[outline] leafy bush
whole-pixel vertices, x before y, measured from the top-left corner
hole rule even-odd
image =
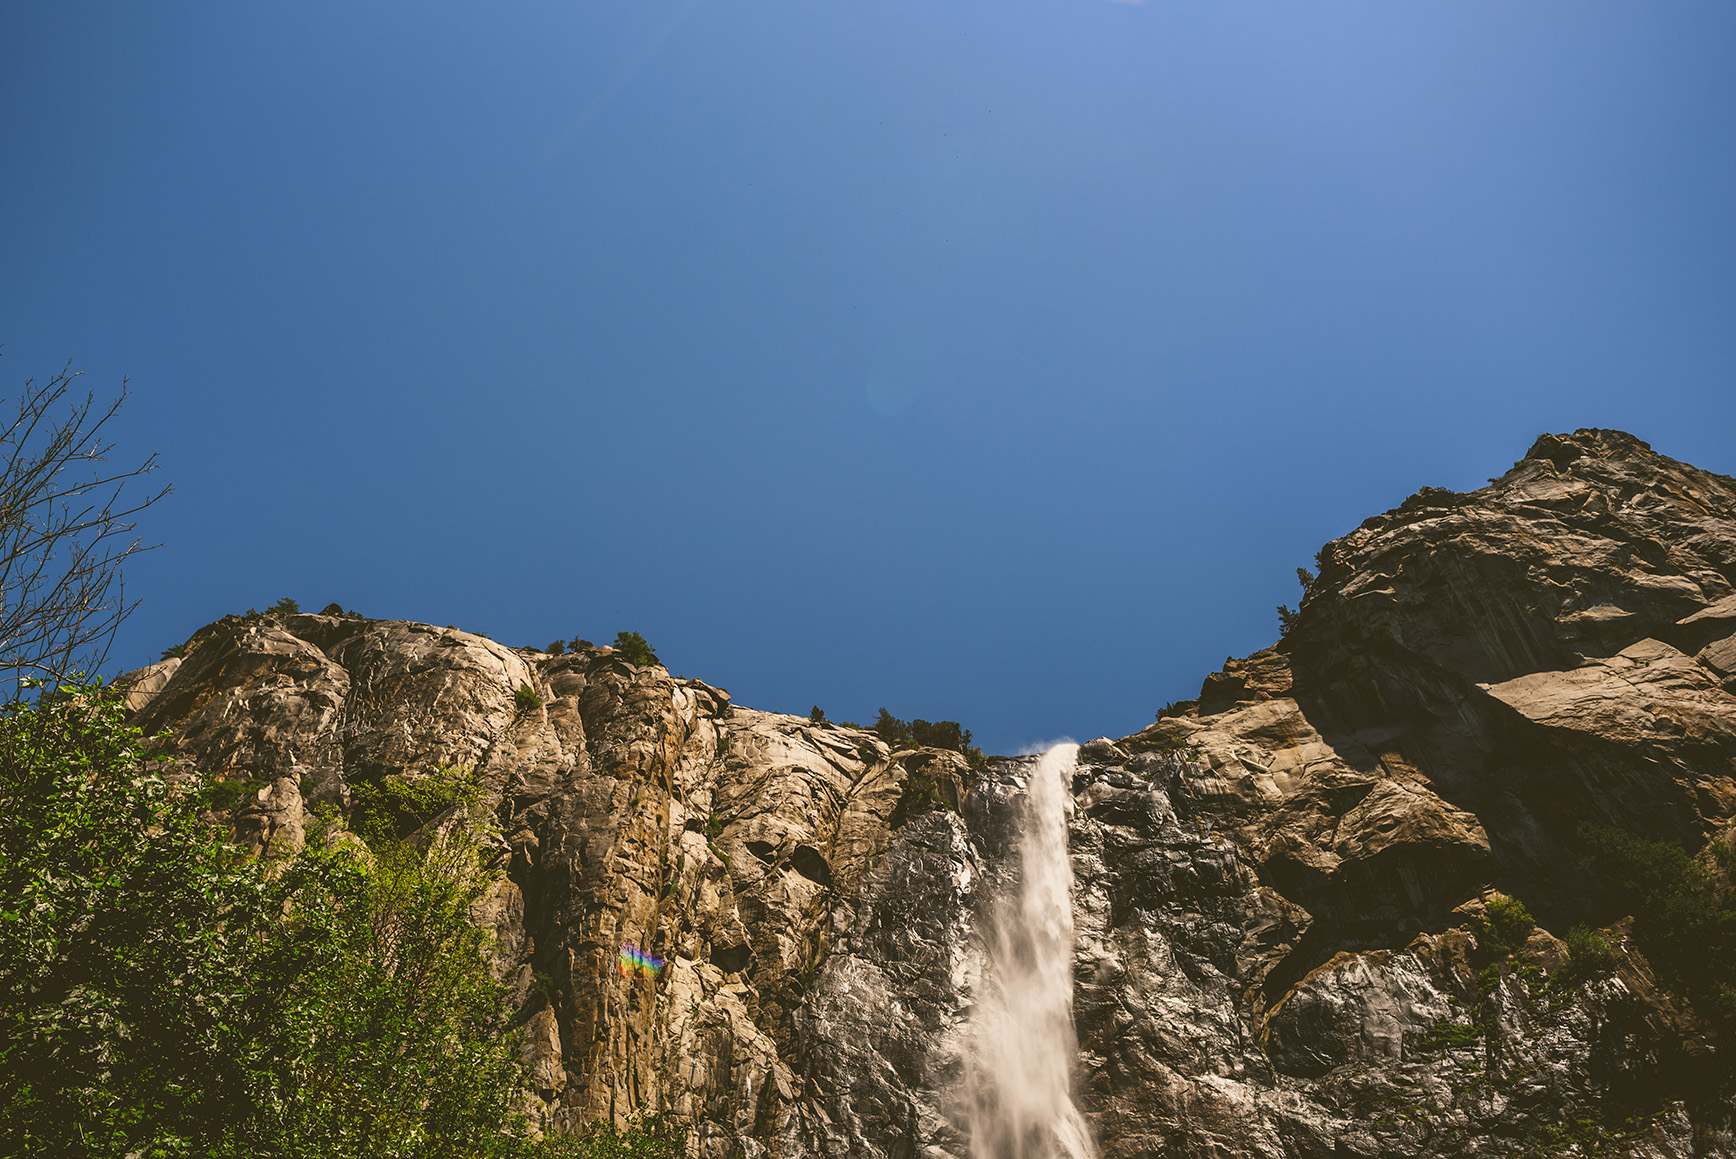
[[[1486,904],[1484,914],[1472,921],[1472,929],[1477,937],[1480,948],[1489,954],[1500,956],[1512,954],[1522,947],[1537,923],[1519,899],[1496,893]]]
[[[920,719],[905,721],[891,715],[886,708],[881,706],[873,731],[894,750],[918,747],[932,747],[952,750],[963,754],[972,765],[980,765],[985,759],[981,749],[971,745],[971,733],[955,721],[930,722]]]
[[[468,770],[441,766],[430,775],[414,780],[390,775],[374,781],[359,780],[351,784],[350,829],[373,847],[383,847],[403,840],[455,806],[471,804],[479,798],[479,788]]]
[[[636,1121],[623,1128],[601,1121],[595,1123],[581,1135],[546,1139],[529,1153],[537,1159],[685,1159],[687,1128],[667,1115],[652,1115]]]
[[[828,723],[826,714],[820,706],[816,705],[811,708],[809,718],[810,722],[817,724],[823,724]]]
[[[298,602],[285,596],[267,608],[265,614],[274,615],[295,615],[300,611]]]
[[[1606,975],[1614,971],[1619,963],[1619,955],[1604,935],[1582,924],[1577,924],[1569,929],[1566,940],[1569,956],[1568,969],[1574,977],[1594,977]]]
[[[1612,828],[1587,824],[1580,832],[1591,868],[1610,885],[1617,898],[1634,916],[1634,938],[1665,984],[1688,998],[1703,1014],[1725,1022],[1736,1021],[1736,894],[1729,889],[1730,850],[1720,843],[1713,845],[1714,866],[1702,865],[1676,844],[1637,837]]]
[[[1414,1048],[1418,1053],[1428,1053],[1458,1049],[1477,1044],[1484,1030],[1476,1024],[1443,1021],[1435,1024],[1416,1041]]]
[[[226,816],[249,795],[258,792],[266,783],[257,779],[242,777],[231,777],[224,780],[213,780],[202,786],[196,794],[196,800],[205,809]]]
[[[661,663],[643,636],[636,632],[621,631],[617,635],[614,647],[623,658],[636,665],[645,666],[655,666]]]
[[[564,654],[566,650],[566,645],[565,641],[557,639],[548,645],[545,651],[549,654],[555,656],[559,656]]]
[[[1287,636],[1296,626],[1298,618],[1298,613],[1287,605],[1279,604],[1276,609],[1280,622],[1280,628],[1281,636]]]
[[[543,702],[540,696],[529,683],[522,683],[515,692],[515,702],[519,713],[526,713],[534,711],[542,707]]]
[[[359,1159],[668,1159],[684,1155],[685,1129],[667,1118],[593,1128],[577,1138],[532,1139],[516,1106],[525,1076],[509,1026],[505,989],[487,971],[487,934],[471,920],[472,906],[491,885],[473,816],[422,850],[385,839],[369,854],[314,833],[301,856],[268,872],[198,820],[198,795],[171,790],[151,770],[116,692],[86,685],[31,704],[0,705],[0,1154],[113,1159],[125,1156],[278,1159],[332,1156]],[[430,808],[426,783],[372,788],[373,798]],[[469,780],[447,769],[433,781],[462,797]]]
[[[507,1149],[521,1069],[508,1035],[504,988],[490,977],[485,960],[487,936],[470,918],[471,907],[490,886],[475,839],[459,829],[423,852],[397,844],[364,859],[344,846],[314,846],[293,863],[273,891],[291,918],[280,926],[252,966],[255,990],[251,1034],[253,1112],[240,1136],[255,1153],[359,1157],[477,1155]]]
[[[192,1138],[231,1122],[247,1082],[225,1030],[241,1014],[248,985],[247,952],[261,926],[261,878],[199,821],[190,801],[171,792],[141,757],[138,732],[124,727],[125,703],[109,688],[83,685],[30,707],[15,701],[0,708],[0,1155],[120,1155],[163,1140]]]

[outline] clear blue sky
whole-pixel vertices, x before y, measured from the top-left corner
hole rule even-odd
[[[709,680],[758,708],[960,719],[992,751],[1138,729],[1225,659],[1268,644],[1315,548],[1425,484],[1467,489],[1504,470],[1540,431],[1616,425],[1705,468],[1736,473],[1736,9],[1727,3],[984,0],[610,0],[540,4],[6,4],[0,22],[0,394],[73,358],[98,392],[132,379],[120,453],[158,452],[174,493],[141,528],[164,547],[128,573],[143,606],[118,640],[116,663],[141,664],[213,617],[284,597],[484,631],[512,645],[641,630],[676,672]]]

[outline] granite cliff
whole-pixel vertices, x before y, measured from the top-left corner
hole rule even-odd
[[[1542,438],[1507,474],[1471,494],[1427,489],[1330,544],[1284,639],[1207,677],[1199,695],[1132,736],[1082,745],[1073,781],[1075,1093],[1104,1157],[1584,1155],[1736,1155],[1728,1055],[1718,1024],[1658,982],[1612,889],[1585,867],[1588,823],[1703,850],[1728,841],[1736,806],[1736,481],[1661,457],[1630,435],[1592,430]],[[184,656],[129,675],[136,721],[186,776],[246,784],[231,821],[240,840],[270,856],[292,855],[317,808],[352,809],[358,790],[469,771],[492,804],[500,879],[479,919],[495,930],[495,967],[518,1001],[538,1116],[551,1130],[657,1109],[690,1121],[695,1156],[965,1157],[969,1150],[961,1092],[989,895],[1008,872],[1006,856],[1030,760],[994,759],[978,769],[946,749],[891,750],[872,733],[734,706],[726,692],[597,647],[555,656],[423,624],[298,614],[225,618],[196,638]],[[1595,972],[1575,968],[1561,938],[1575,924],[1600,929],[1613,957]],[[623,944],[668,961],[656,977],[614,969]],[[1537,918],[1501,941],[1515,897]]]

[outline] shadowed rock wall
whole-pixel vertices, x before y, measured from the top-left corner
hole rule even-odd
[[[1133,736],[1084,745],[1075,782],[1077,1094],[1107,1157],[1614,1154],[1657,1157],[1732,1154],[1728,1073],[1712,1033],[1656,987],[1648,965],[1612,925],[1620,968],[1592,979],[1569,977],[1558,935],[1571,923],[1615,924],[1622,916],[1578,860],[1579,824],[1589,820],[1698,846],[1728,837],[1736,789],[1736,482],[1663,458],[1619,431],[1543,437],[1502,479],[1465,496],[1428,489],[1327,546],[1293,628],[1278,645],[1209,675],[1199,696]],[[873,734],[733,706],[724,692],[598,648],[555,657],[451,629],[323,615],[228,617],[178,659],[130,675],[135,719],[187,776],[247,779],[253,789],[231,821],[256,850],[294,851],[318,807],[346,810],[355,787],[471,769],[486,788],[503,879],[479,918],[496,930],[496,970],[513,985],[543,1121],[570,1130],[596,1118],[664,1109],[692,1122],[695,1156],[965,1156],[959,1088],[989,885],[1006,873],[1010,818],[1025,765],[1001,759],[975,771],[944,750],[889,751]],[[1492,890],[1520,897],[1542,921],[1520,955],[1492,965],[1473,930]],[[669,961],[658,977],[622,976],[613,966],[628,943]]]

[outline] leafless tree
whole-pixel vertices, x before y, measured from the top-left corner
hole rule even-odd
[[[45,383],[27,380],[17,400],[16,415],[0,433],[0,673],[13,677],[42,677],[52,682],[75,671],[95,673],[106,659],[115,630],[136,605],[124,599],[122,563],[142,550],[132,518],[168,493],[168,486],[140,492],[137,480],[157,469],[155,454],[131,470],[112,470],[105,461],[113,449],[103,432],[129,396],[125,380],[115,400],[100,405],[92,393],[81,398],[70,390],[78,374],[68,365]]]

